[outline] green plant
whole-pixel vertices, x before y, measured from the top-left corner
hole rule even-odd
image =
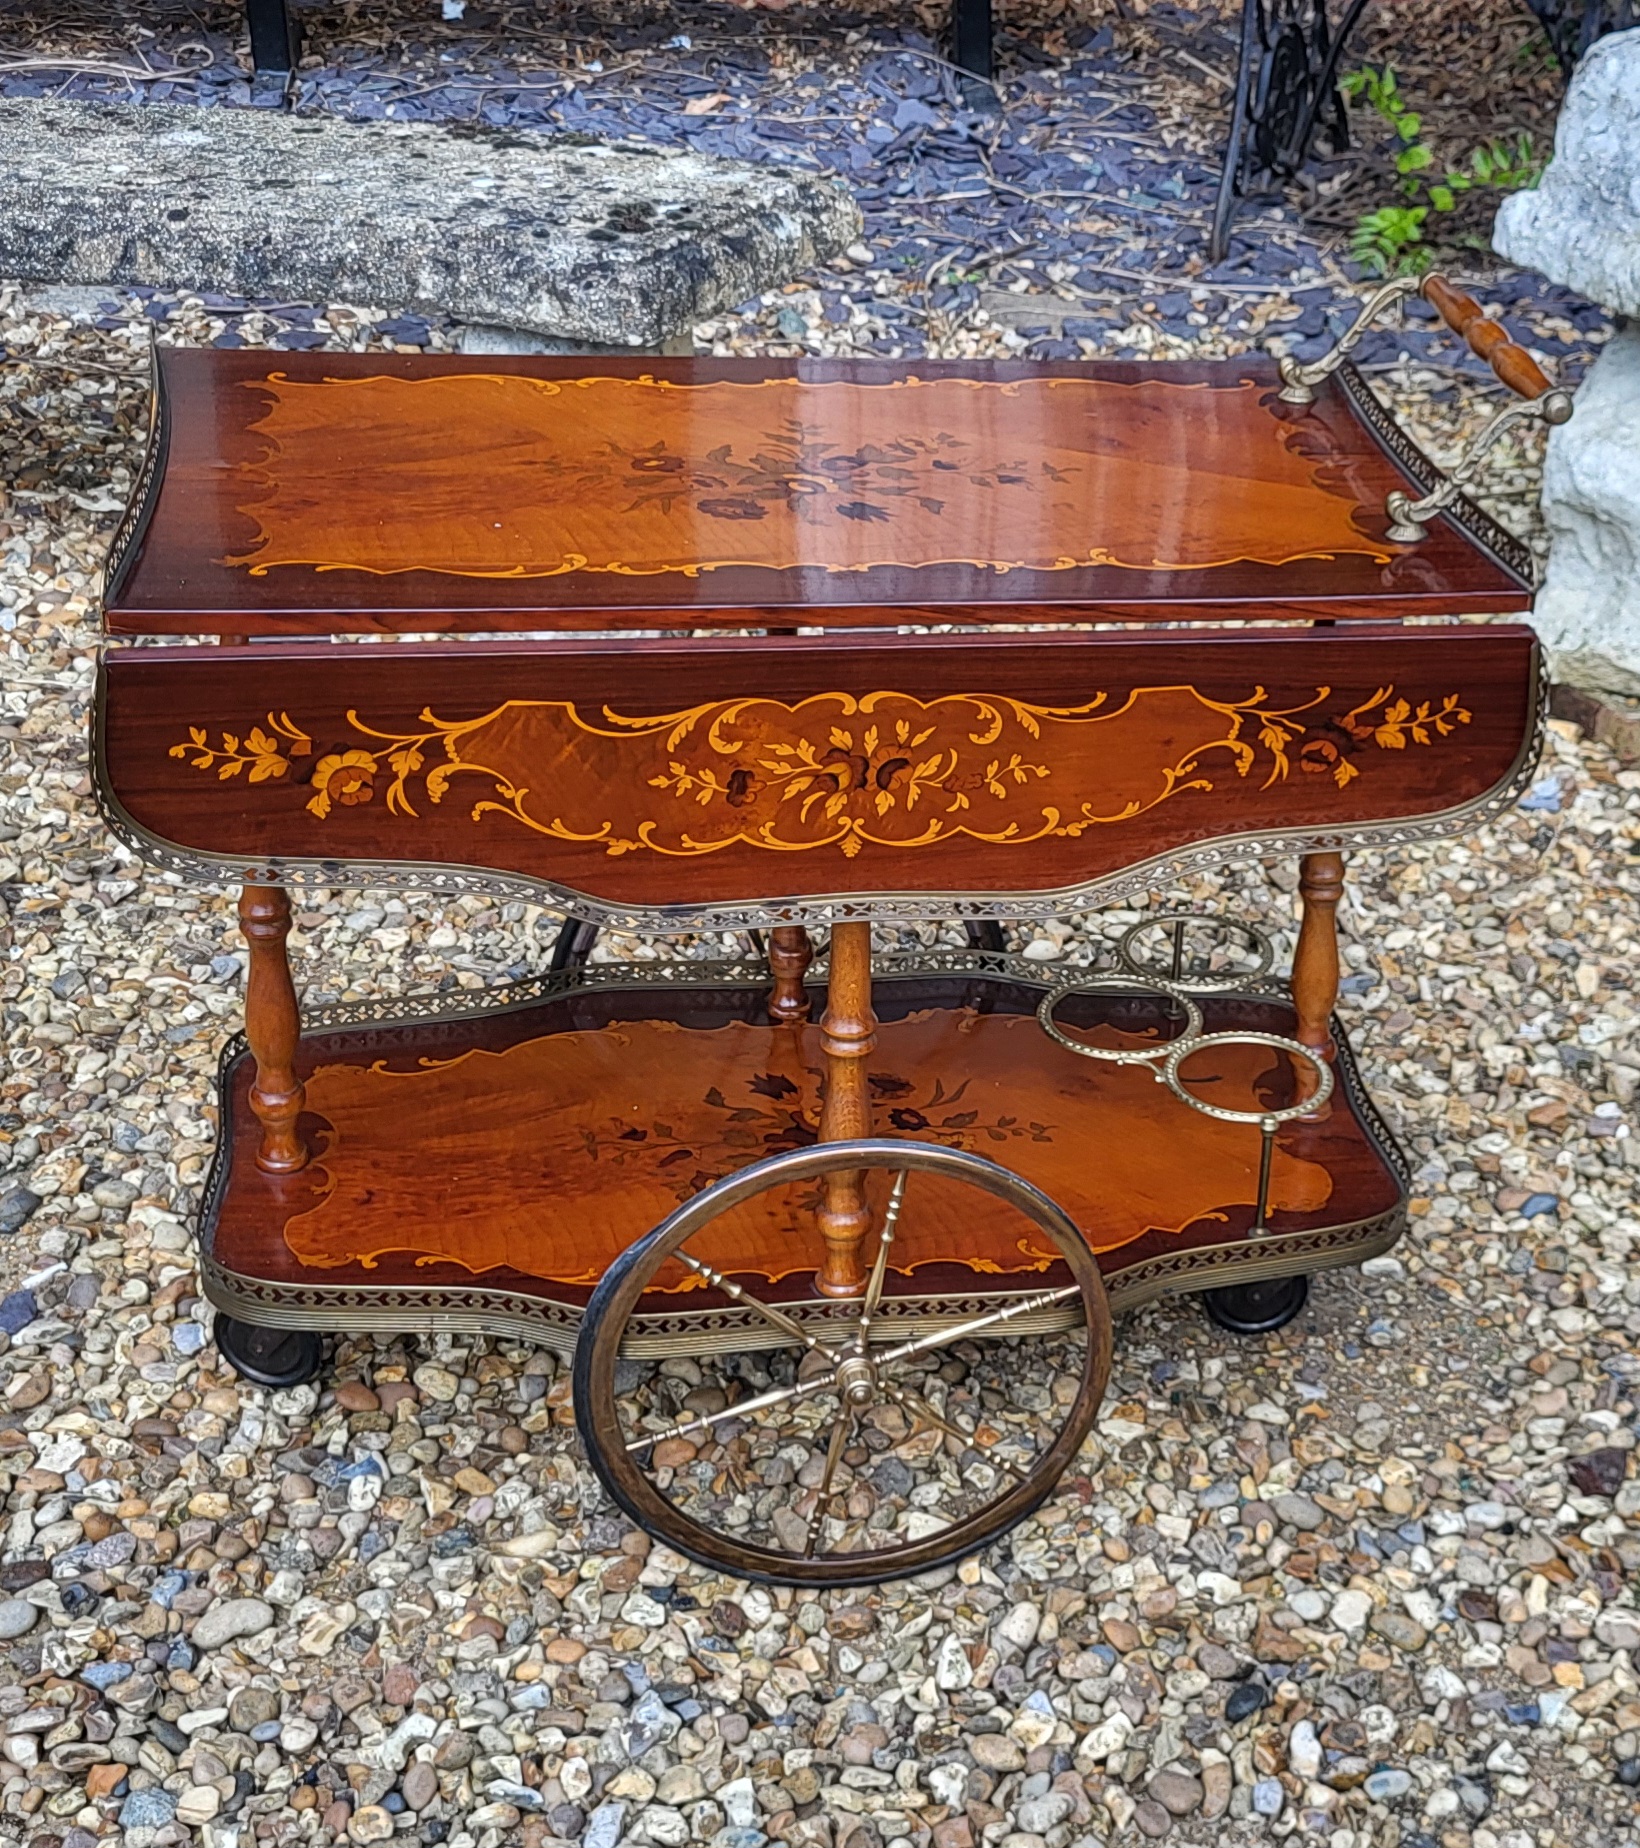
[[[1353,227],[1350,240],[1350,256],[1370,274],[1382,276],[1393,274],[1419,274],[1429,267],[1433,254],[1423,245],[1424,225],[1430,209],[1426,206],[1388,206],[1364,214]]]
[[[1438,211],[1454,210],[1457,196],[1478,186],[1489,186],[1505,192],[1531,188],[1537,184],[1546,163],[1529,131],[1520,131],[1514,139],[1494,138],[1471,151],[1466,170],[1462,167],[1449,171],[1442,182],[1432,183],[1429,188],[1430,202]]]
[[[1421,138],[1422,117],[1408,109],[1400,94],[1394,68],[1386,65],[1381,71],[1368,67],[1345,76],[1341,83],[1345,94],[1355,101],[1362,99],[1392,128],[1400,144],[1394,162],[1402,190],[1409,198],[1415,196],[1418,187],[1417,174],[1433,165],[1434,155]]]
[[[1420,274],[1433,260],[1425,238],[1434,230],[1429,215],[1454,213],[1463,194],[1482,187],[1506,193],[1535,185],[1546,162],[1528,131],[1510,138],[1494,137],[1474,148],[1465,160],[1436,178],[1434,153],[1422,136],[1422,117],[1401,96],[1393,66],[1369,67],[1347,74],[1340,82],[1347,97],[1372,109],[1393,132],[1397,143],[1393,161],[1399,191],[1406,203],[1381,207],[1362,215],[1351,231],[1350,254],[1370,275]]]

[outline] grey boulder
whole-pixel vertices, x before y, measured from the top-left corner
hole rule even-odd
[[[1571,80],[1557,125],[1554,156],[1537,188],[1511,195],[1501,205],[1494,227],[1493,246],[1511,262],[1538,271],[1622,315],[1640,315],[1640,29],[1612,34],[1597,42],[1580,62]]]

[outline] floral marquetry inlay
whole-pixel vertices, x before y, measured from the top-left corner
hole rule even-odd
[[[234,504],[257,528],[255,543],[224,561],[260,575],[279,567],[528,580],[577,573],[693,577],[736,566],[839,573],[965,565],[989,572],[1063,572],[1108,565],[1142,572],[1205,569],[1246,561],[1271,566],[1350,555],[1388,562],[1381,508],[1364,508],[1299,424],[1271,413],[1269,386],[1232,372],[1220,382],[1159,377],[909,375],[891,380],[774,377],[685,381],[653,376],[554,379],[503,373],[293,379],[279,372],[252,382],[269,407],[252,425],[264,454],[239,466]],[[332,492],[341,440],[349,463],[345,493]]]
[[[1265,789],[1296,775],[1344,788],[1368,770],[1376,753],[1435,746],[1471,717],[1458,694],[1413,700],[1387,685],[1345,711],[1328,713],[1332,689],[1322,685],[1303,703],[1275,708],[1262,687],[1235,701],[1219,701],[1190,686],[1162,686],[1058,708],[995,695],[957,694],[926,701],[898,691],[819,694],[792,704],[760,696],[714,701],[666,714],[628,717],[603,706],[593,716],[571,702],[511,701],[476,719],[446,722],[424,708],[417,729],[383,731],[349,710],[347,737],[319,743],[283,710],[213,746],[200,726],[170,751],[221,780],[285,781],[317,820],[378,799],[390,815],[412,824],[427,805],[470,798],[473,822],[496,814],[549,837],[623,854],[704,855],[738,844],[786,853],[834,846],[851,858],[867,847],[922,848],[963,837],[995,845],[1019,845],[1125,822],[1157,806],[1241,780]]]

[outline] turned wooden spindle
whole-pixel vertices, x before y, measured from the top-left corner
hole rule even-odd
[[[294,1063],[300,1036],[299,1007],[289,965],[286,942],[291,923],[287,891],[277,886],[247,885],[242,889],[237,916],[249,950],[245,1009],[246,1035],[256,1067],[249,1102],[263,1129],[256,1165],[268,1173],[290,1173],[305,1167],[308,1156],[296,1128],[305,1100],[304,1086],[295,1074]]]
[[[1343,855],[1332,851],[1305,855],[1301,861],[1299,888],[1302,904],[1302,921],[1293,965],[1292,992],[1297,1014],[1296,1039],[1331,1061],[1337,1053],[1329,1025],[1338,997],[1340,962],[1335,914],[1344,889]]]
[[[774,928],[769,935],[767,956],[774,985],[768,1002],[768,1016],[777,1023],[790,1024],[805,1021],[810,1017],[811,1005],[804,979],[813,958],[813,949],[807,930],[800,926]]]
[[[1504,385],[1523,398],[1535,400],[1552,391],[1554,385],[1527,351],[1514,342],[1500,322],[1489,319],[1478,302],[1436,273],[1424,278],[1420,292],[1452,331],[1464,339],[1476,356],[1487,362]]]
[[[826,1009],[821,1022],[821,1045],[825,1058],[825,1085],[819,1133],[821,1142],[867,1137],[871,1132],[871,1112],[866,1061],[875,1047],[877,1021],[871,1005],[871,951],[869,923],[843,923],[832,928]],[[826,1176],[818,1223],[826,1247],[816,1284],[822,1293],[838,1297],[859,1295],[865,1286],[860,1252],[871,1223],[861,1172],[847,1171]]]

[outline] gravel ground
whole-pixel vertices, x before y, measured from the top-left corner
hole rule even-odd
[[[0,1493],[0,1836],[49,1848],[319,1842],[673,1844],[1085,1848],[1151,1837],[1217,1845],[1296,1835],[1340,1848],[1599,1848],[1634,1840],[1640,1749],[1639,1480],[1632,1480],[1640,1327],[1634,1200],[1640,777],[1559,724],[1531,795],[1483,835],[1350,865],[1345,1009],[1370,1083],[1416,1167],[1413,1231],[1391,1258],[1318,1280],[1307,1312],[1279,1337],[1235,1342],[1182,1302],[1127,1318],[1101,1429],[1056,1500],[994,1552],[921,1584],[803,1598],[716,1579],[635,1535],[601,1505],[571,1431],[566,1379],[546,1354],[500,1341],[341,1342],[322,1388],[270,1395],[239,1385],[216,1359],[187,1234],[211,1144],[215,1054],[238,1019],[242,958],[229,892],[179,888],[129,862],[98,825],[84,760],[99,564],[136,461],[145,339],[440,346],[448,332],[365,306],[270,313],[242,303],[121,297],[76,318],[16,286],[0,292],[0,444],[14,460],[0,511],[0,1021]],[[720,351],[925,351],[1239,351],[1282,324],[1284,294],[1150,313],[1137,283],[1087,332],[1039,336],[997,325],[980,284],[919,322],[893,219],[898,175],[877,169],[871,250],[699,334]],[[305,896],[292,951],[313,999],[484,986],[543,967],[556,920],[532,907],[338,889]],[[837,146],[857,141],[862,95],[893,121],[890,76],[929,62],[886,17],[827,34],[795,13],[760,37],[773,82],[838,117]],[[1377,351],[1385,387],[1438,454],[1487,412],[1488,396],[1454,351],[1413,327]],[[307,80],[311,106],[385,109],[420,54],[352,10],[315,16],[342,48]],[[1291,202],[1255,211],[1233,262],[1340,303],[1354,288]],[[1010,54],[1010,121],[1084,102],[1098,50],[1049,17]],[[1206,133],[1195,78],[1117,56],[1153,25],[1092,18],[1113,44],[1100,84],[1137,69],[1131,135]],[[662,139],[679,120],[680,78],[653,109],[676,21],[625,55],[628,85],[562,84]],[[1260,919],[1291,947],[1294,870],[1282,866],[1155,895]],[[1505,276],[1538,351],[1574,360],[1605,328],[1583,305]],[[108,58],[113,26],[69,10],[23,23],[54,54]],[[1502,455],[1493,511],[1534,540],[1531,444]],[[226,15],[152,15],[146,55],[227,44]],[[1049,965],[1135,916],[1107,912],[1014,939]],[[1156,275],[1199,233],[1199,182],[1190,227],[1135,221],[1132,261]],[[494,71],[469,23],[421,35],[450,81]],[[1003,184],[972,209],[984,239],[1014,210]],[[1062,118],[1020,162],[1080,151]],[[1051,278],[1020,267],[1032,314],[1054,312]],[[720,38],[745,34],[738,15],[701,9]],[[1462,16],[1495,36],[1501,5]],[[616,939],[600,955],[655,954]]]

